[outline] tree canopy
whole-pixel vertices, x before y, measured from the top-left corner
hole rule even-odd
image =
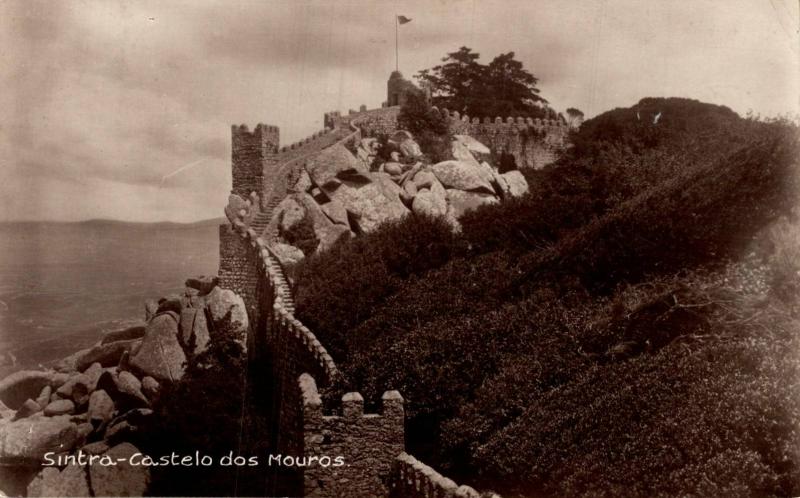
[[[478,62],[480,55],[467,47],[461,47],[458,51],[449,53],[442,60],[442,64],[420,71],[416,76],[421,85],[430,87],[433,101],[435,105],[477,117],[503,117],[512,116],[556,118],[556,114],[547,104],[547,100],[542,97],[537,86],[539,80],[516,59],[513,51],[496,56],[487,66]]]

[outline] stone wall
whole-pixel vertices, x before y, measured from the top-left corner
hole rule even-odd
[[[340,375],[334,361],[314,334],[294,316],[294,304],[284,272],[256,225],[261,220],[270,218],[271,210],[288,192],[291,178],[307,159],[331,144],[353,144],[365,133],[390,133],[396,130],[398,107],[368,111],[363,107],[343,117],[339,112],[326,114],[325,121],[332,129],[318,133],[287,148],[278,150],[278,128],[260,125],[250,134],[245,126],[233,127],[233,192],[245,198],[253,190],[261,196],[260,211],[250,219],[253,226],[242,223],[220,226],[220,286],[234,290],[244,298],[250,321],[251,361],[257,361],[270,378],[270,389],[262,395],[269,398],[269,418],[272,454],[284,457],[315,459],[315,464],[303,466],[269,465],[267,492],[273,495],[308,496],[388,496],[393,482],[395,487],[409,475],[398,459],[404,454],[404,418],[403,401],[399,393],[390,390],[382,398],[382,414],[363,414],[364,399],[357,393],[347,393],[342,397],[341,415],[324,415],[317,386],[330,386]],[[416,477],[427,489],[440,483],[430,471]],[[343,457],[343,466],[323,465],[319,457]]]
[[[372,137],[381,134],[389,135],[398,130],[398,124],[397,120],[400,110],[400,106],[386,107],[377,109],[367,110],[365,106],[361,106],[361,111],[350,110],[349,114],[343,115],[338,111],[327,112],[324,117],[327,126],[336,126],[343,127],[354,126],[361,130],[362,136],[367,137]]]
[[[303,454],[307,459],[328,457],[330,461],[310,464],[304,470],[304,496],[313,497],[344,496],[356,498],[387,495],[395,458],[404,451],[404,417],[403,400],[398,391],[387,391],[382,397],[382,412],[378,414],[364,414],[364,398],[358,393],[343,394],[341,402],[341,415],[324,415],[321,400],[314,380],[309,374],[302,374],[298,380],[299,389],[301,393],[304,441]]]
[[[257,270],[256,261],[252,256],[250,245],[231,225],[223,224],[219,228],[220,243],[219,248],[220,259],[219,270],[220,287],[231,289],[242,297],[246,303],[248,315],[252,320],[259,315],[259,309],[257,298],[257,289],[259,277]]]
[[[279,143],[279,128],[259,123],[251,133],[246,125],[232,126],[232,192],[245,199],[249,198],[251,192],[255,192],[263,199],[264,173],[272,170],[277,162],[277,158]]]
[[[569,126],[561,121],[517,117],[499,118],[471,118],[445,109],[441,110],[434,107],[434,112],[444,116],[449,120],[451,133],[456,134],[468,134],[485,145],[496,154],[504,152],[512,154],[519,168],[532,168],[539,169],[557,160],[568,145]],[[350,110],[347,115],[334,110],[325,114],[324,119],[327,127],[342,127],[355,126],[360,129],[364,138],[383,134],[389,135],[397,131],[400,106],[386,107],[379,109],[365,110],[365,106],[361,106],[361,111]]]
[[[568,145],[569,126],[559,121],[517,117],[499,118],[471,118],[465,115],[461,116],[457,111],[435,110],[449,119],[451,131],[455,134],[468,134],[485,145],[496,154],[504,152],[513,154],[519,168],[541,168],[555,161]]]
[[[481,494],[471,487],[464,485],[460,486],[450,479],[443,476],[430,467],[404,452],[395,457],[390,483],[390,497],[395,498],[443,498],[447,497],[460,498],[480,498]],[[495,494],[489,494],[490,497],[499,497]]]

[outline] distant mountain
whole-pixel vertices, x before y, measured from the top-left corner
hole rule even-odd
[[[227,222],[227,219],[223,217],[215,218],[186,223],[166,221],[152,222],[136,222],[108,219],[93,219],[74,222],[52,221],[45,220],[39,221],[10,221],[0,222],[0,226],[6,225],[7,226],[23,224],[29,225],[34,224],[68,225],[73,224],[88,227],[115,227],[137,229],[187,229],[214,226]]]

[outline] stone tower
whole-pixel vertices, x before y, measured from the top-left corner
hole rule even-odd
[[[406,101],[406,96],[408,92],[417,90],[415,85],[411,82],[405,79],[400,71],[393,71],[390,76],[387,83],[387,100],[388,106],[394,106],[403,105]]]

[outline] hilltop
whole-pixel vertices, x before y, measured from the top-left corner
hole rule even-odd
[[[800,490],[796,428],[799,422],[797,345],[800,256],[797,251],[798,145],[795,125],[742,119],[729,109],[686,99],[644,99],[632,107],[610,111],[588,121],[570,138],[573,146],[559,161],[541,170],[523,170],[531,191],[521,198],[479,207],[460,217],[461,234],[454,234],[441,218],[413,214],[306,259],[297,270],[296,297],[298,317],[321,339],[344,372],[343,381],[329,389],[330,398],[351,389],[372,400],[385,389],[398,389],[407,400],[409,450],[458,480],[508,496],[625,494],[630,495],[796,495]]]

